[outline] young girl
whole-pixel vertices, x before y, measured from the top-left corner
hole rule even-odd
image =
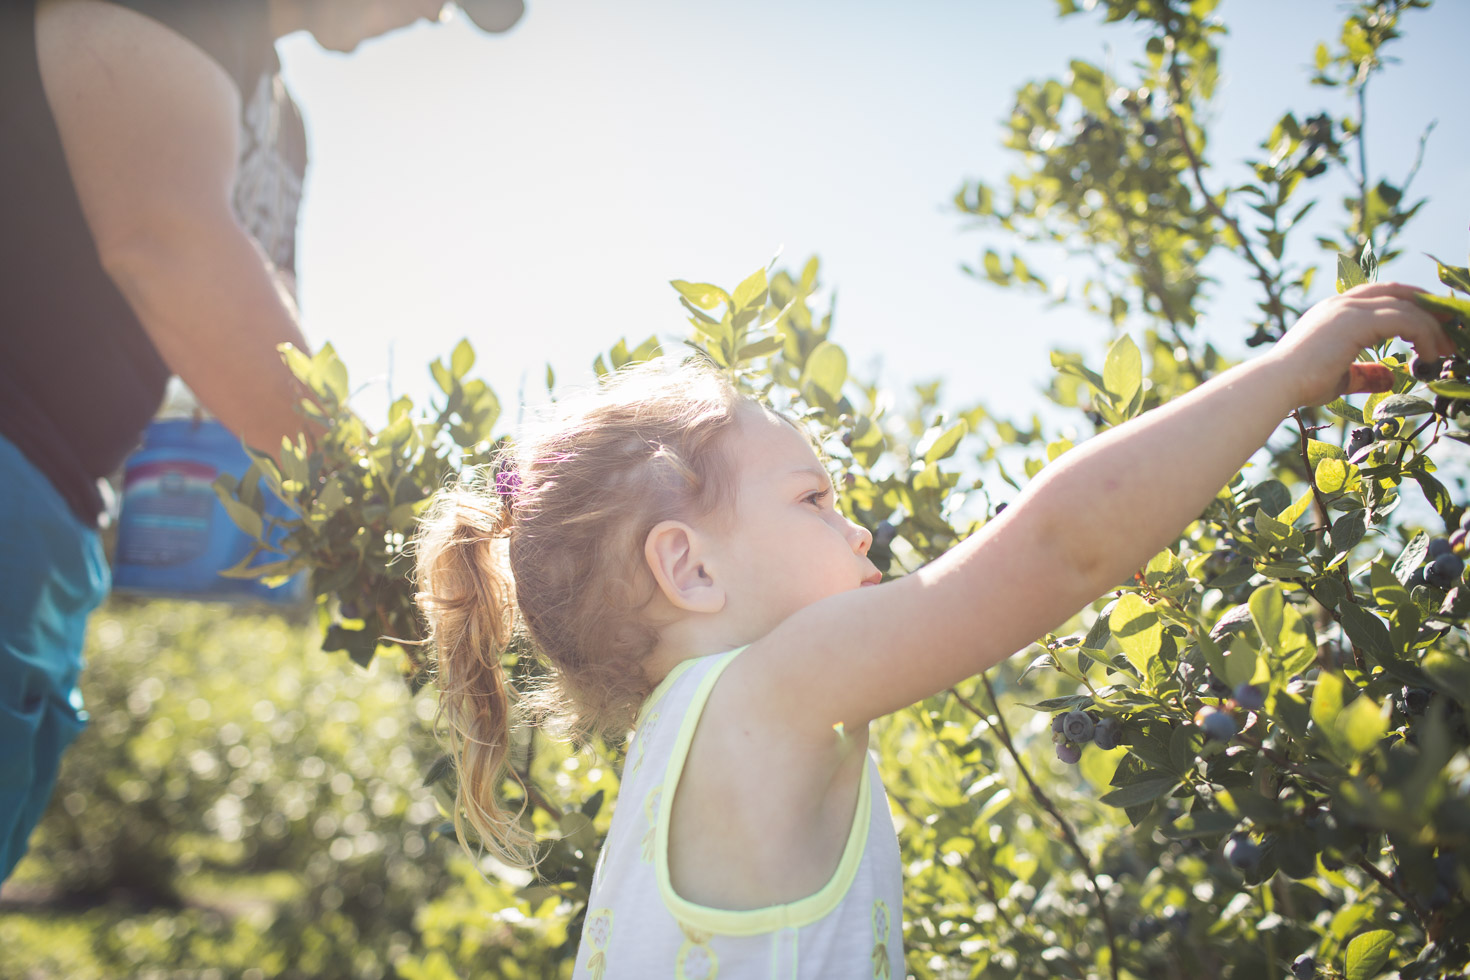
[[[903,977],[899,847],[867,736],[869,721],[935,694],[1011,656],[1128,576],[1177,537],[1295,406],[1322,404],[1347,391],[1387,388],[1351,363],[1361,349],[1399,335],[1428,357],[1454,352],[1433,318],[1412,303],[1413,287],[1377,283],[1315,305],[1274,349],[1160,408],[1085,442],[1042,471],[1012,506],[953,550],[911,575],[886,583],[866,556],[872,535],[840,514],[828,474],[802,432],[703,367],[630,372],[547,429],[517,443],[514,462],[489,486],[468,483],[441,491],[422,527],[418,548],[419,597],[437,651],[441,704],[456,733],[460,805],[488,848],[523,865],[532,841],[493,793],[503,777],[513,711],[499,658],[518,619],[552,669],[564,708],[584,731],[632,732],[617,808],[595,875],[574,977],[594,980]]]

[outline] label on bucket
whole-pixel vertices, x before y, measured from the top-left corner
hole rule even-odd
[[[202,556],[210,546],[211,519],[217,502],[213,486],[219,471],[207,464],[180,460],[168,460],[141,464],[127,469],[122,503],[127,518],[118,527],[117,561],[129,565],[170,565],[186,563]]]

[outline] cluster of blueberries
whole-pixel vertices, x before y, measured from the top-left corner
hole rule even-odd
[[[1055,715],[1052,722],[1053,739],[1057,759],[1068,764],[1076,764],[1081,758],[1082,746],[1089,742],[1105,750],[1116,748],[1120,743],[1123,728],[1117,719],[1110,717],[1099,719],[1085,711],[1075,710]],[[1193,720],[1209,740],[1229,742],[1238,734],[1240,729],[1234,713],[1235,708],[1253,711],[1265,708],[1265,691],[1257,685],[1242,682],[1231,691],[1229,700],[1221,707],[1207,705],[1199,709]]]
[[[1053,719],[1052,728],[1057,757],[1064,763],[1075,764],[1081,759],[1082,745],[1090,742],[1105,750],[1115,749],[1119,744],[1122,733],[1122,725],[1117,719],[1110,717],[1099,719],[1085,711],[1075,710],[1056,715]]]
[[[1470,548],[1470,508],[1466,508],[1458,529],[1447,538],[1437,538],[1431,541],[1428,562],[1415,571],[1409,583],[1410,587],[1426,584],[1443,589],[1453,588],[1465,571],[1465,557]],[[1454,380],[1463,382],[1470,378],[1470,360],[1460,356],[1442,359],[1424,358],[1414,354],[1407,363],[1410,374],[1419,381]],[[1355,428],[1350,432],[1347,451],[1351,460],[1358,463],[1371,447],[1380,439],[1392,438],[1398,434],[1399,424],[1395,419],[1385,419],[1372,426],[1366,425]],[[1452,398],[1445,395],[1436,395],[1433,413],[1445,419],[1470,412],[1470,400]]]
[[[1436,537],[1430,540],[1426,562],[1414,570],[1407,584],[1411,588],[1417,585],[1426,584],[1442,589],[1452,589],[1459,581],[1465,570],[1465,555],[1470,548],[1470,508],[1466,508],[1458,530],[1448,537]]]

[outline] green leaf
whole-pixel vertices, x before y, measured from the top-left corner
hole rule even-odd
[[[277,349],[288,367],[297,378],[309,387],[315,388],[316,368],[310,357],[290,343],[277,344]]]
[[[1130,663],[1141,672],[1146,673],[1148,661],[1158,654],[1161,646],[1163,630],[1157,613],[1149,603],[1137,594],[1127,593],[1118,599],[1109,618],[1109,624],[1113,637],[1118,641]]]
[[[765,301],[768,287],[766,270],[763,268],[758,270],[741,283],[734,292],[731,298],[733,307],[738,310],[742,310],[763,305]]]
[[[431,374],[439,388],[447,395],[454,391],[455,381],[451,371],[443,365],[442,361],[436,360],[429,365]]]
[[[1439,380],[1428,383],[1427,387],[1436,394],[1454,398],[1470,398],[1470,385],[1464,382],[1449,380]]]
[[[1442,516],[1448,517],[1453,506],[1452,498],[1447,488],[1436,479],[1423,470],[1415,469],[1408,473],[1420,486],[1428,503]]]
[[[1281,635],[1284,625],[1283,600],[1280,588],[1275,585],[1263,585],[1255,590],[1250,597],[1248,603],[1252,619],[1256,626],[1263,644],[1274,651],[1278,649],[1281,641]]]
[[[1352,253],[1338,252],[1336,289],[1338,293],[1344,292],[1348,289],[1366,282],[1367,278],[1362,267]]]
[[[1197,810],[1180,818],[1172,824],[1160,828],[1161,834],[1172,839],[1182,839],[1217,836],[1232,832],[1238,825],[1239,821],[1237,817],[1224,811],[1212,810]]]
[[[1343,460],[1347,459],[1347,455],[1342,448],[1334,444],[1314,439],[1309,439],[1307,445],[1307,456],[1309,464],[1314,470],[1323,459],[1329,458]]]
[[[1342,398],[1338,398],[1324,406],[1327,411],[1338,417],[1357,424],[1362,424],[1364,420],[1361,411],[1348,403]]]
[[[1433,413],[1433,404],[1410,394],[1394,394],[1379,402],[1373,409],[1373,419],[1393,418],[1400,418]]]
[[[1379,705],[1366,695],[1360,695],[1340,713],[1335,721],[1333,734],[1338,742],[1355,758],[1362,755],[1377,744],[1387,730],[1388,721]]]
[[[1463,299],[1455,296],[1443,297],[1426,293],[1414,294],[1413,300],[1419,305],[1432,313],[1457,319],[1463,324],[1470,324],[1470,300]]]
[[[671,285],[680,293],[683,298],[696,307],[703,310],[712,309],[722,303],[729,303],[730,297],[719,287],[705,283],[692,283],[677,279],[671,281]],[[759,274],[764,277],[764,270]]]
[[[455,347],[451,356],[451,372],[454,378],[462,379],[472,367],[475,361],[475,352],[467,339],[462,339]]]
[[[1452,266],[1445,263],[1432,256],[1429,257],[1436,262],[1438,277],[1442,283],[1462,292],[1470,293],[1470,268]]]
[[[312,358],[313,364],[317,371],[317,376],[321,384],[317,391],[330,395],[338,404],[346,403],[349,394],[347,369],[337,355],[332,345],[327,342]]]
[[[1424,671],[1442,689],[1452,696],[1463,706],[1470,707],[1470,663],[1455,653],[1440,648],[1427,652],[1420,665]]]
[[[1340,606],[1339,613],[1343,628],[1352,643],[1380,662],[1393,659],[1391,651],[1391,642],[1387,628],[1377,616],[1349,601],[1345,601]]]
[[[1261,671],[1261,659],[1251,647],[1243,640],[1237,640],[1224,659],[1225,670],[1221,678],[1232,687],[1254,682]]]
[[[931,431],[933,435],[932,441],[925,449],[924,440],[916,448],[916,452],[921,454],[925,463],[931,464],[947,458],[955,452],[964,436],[969,432],[968,422],[963,418],[947,429],[939,431],[937,426]]]
[[[1295,502],[1281,512],[1277,518],[1282,524],[1290,525],[1302,517],[1314,501],[1314,494],[1309,490],[1301,495]]]
[[[1387,962],[1392,949],[1394,940],[1393,933],[1388,930],[1374,930],[1357,936],[1348,943],[1345,959],[1346,980],[1372,980],[1380,973]]]
[[[781,336],[768,336],[745,345],[737,351],[737,361],[748,361],[758,357],[774,354],[782,349],[785,342]]]
[[[1100,797],[1099,802],[1118,808],[1125,808],[1153,801],[1169,793],[1178,785],[1179,781],[1176,777],[1156,777],[1118,788]]]
[[[1343,490],[1347,487],[1351,473],[1356,469],[1349,464],[1339,459],[1326,458],[1321,460],[1316,466],[1314,477],[1314,481],[1319,489],[1325,493],[1332,494]]]
[[[1330,533],[1331,546],[1336,554],[1345,554],[1361,540],[1366,531],[1365,512],[1360,509],[1339,517],[1333,524]]]
[[[1343,708],[1344,687],[1343,680],[1340,674],[1333,672],[1324,672],[1319,675],[1313,694],[1310,713],[1317,727],[1325,732],[1331,728]]]
[[[1105,389],[1120,409],[1128,405],[1140,388],[1142,379],[1142,358],[1139,349],[1130,336],[1123,334],[1111,345],[1106,356],[1102,375]]]
[[[263,518],[260,513],[238,500],[217,483],[214,488],[218,499],[234,523],[253,538],[262,539],[264,532]]]
[[[830,342],[823,341],[814,348],[807,359],[801,381],[801,386],[811,383],[834,400],[840,398],[842,389],[847,377],[847,357],[842,348]]]

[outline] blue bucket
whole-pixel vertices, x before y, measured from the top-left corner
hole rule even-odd
[[[306,594],[306,572],[299,573],[278,587],[268,587],[258,580],[227,578],[217,574],[239,563],[249,552],[254,540],[231,520],[213,489],[214,479],[226,472],[242,479],[252,462],[237,437],[217,421],[185,418],[156,420],[146,430],[142,447],[130,456],[125,465],[113,577],[115,591],[206,600],[261,601],[285,605],[301,602]],[[267,513],[283,519],[295,516],[270,490],[261,487]],[[282,557],[268,552],[257,559],[261,564]],[[278,527],[269,539],[276,544],[285,534]]]

